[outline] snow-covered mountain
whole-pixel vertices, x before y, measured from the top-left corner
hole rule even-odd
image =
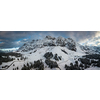
[[[87,54],[100,54],[100,47],[93,46],[89,46],[85,45],[85,46],[80,45],[80,47],[82,50],[83,51]]]
[[[42,62],[44,65],[44,69],[46,70],[50,69],[50,67],[58,65],[58,67],[53,67],[53,69],[58,69],[65,70],[65,66],[66,64],[69,65],[72,63],[75,64],[75,61],[78,61],[78,65],[80,65],[80,63],[79,58],[80,58],[85,55],[88,54],[98,54],[100,50],[100,48],[95,47],[83,46],[78,43],[76,43],[73,39],[69,38],[65,39],[67,38],[59,37],[57,38],[49,36],[46,36],[45,38],[41,40],[42,39],[33,40],[30,42],[25,43],[22,47],[21,46],[17,52],[22,54],[23,58],[27,58],[23,60],[21,57],[21,60],[17,61],[16,60],[18,59],[15,59],[14,65],[16,66],[11,65],[8,69],[8,70],[10,69],[14,69],[15,67],[19,67],[17,68],[22,69],[24,65],[30,66],[36,62],[34,61],[38,61],[38,63],[42,63],[37,60],[43,61]]]
[[[61,47],[65,47],[70,50],[72,51],[79,52],[84,52],[89,54],[93,54],[97,53],[97,55],[100,51],[100,47],[90,46],[84,46],[77,43],[72,39],[71,38],[67,38],[67,39],[62,37],[54,38],[56,37],[46,36],[43,40],[39,39],[35,40],[33,40],[30,42],[26,43],[20,48],[19,48],[18,52],[27,52],[38,49],[38,48],[51,47],[49,48],[54,47],[60,46]]]
[[[61,47],[66,47],[68,49],[76,52],[79,48],[78,45],[73,39],[69,38],[66,39],[62,37],[55,38],[50,36],[46,36],[43,40],[39,39],[40,40],[36,39],[38,40],[32,40],[32,41],[25,44],[20,48],[19,49],[18,51],[21,52],[27,52],[31,51],[35,49],[47,47],[51,47],[49,48],[54,47],[60,46]]]

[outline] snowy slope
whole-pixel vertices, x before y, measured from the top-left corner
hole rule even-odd
[[[45,59],[44,54],[47,52],[51,52],[54,54],[52,55],[59,54],[57,55],[62,57],[63,58],[59,61],[56,62],[60,65],[61,70],[62,69],[64,69],[64,65],[66,64],[70,64],[70,62],[74,62],[74,58],[76,57],[77,59],[85,54],[85,53],[81,51],[80,53],[79,50],[80,50],[79,48],[77,52],[73,51],[70,50],[65,47],[55,46],[56,47],[50,46],[52,47],[46,47],[37,49],[37,50],[34,54],[34,52],[30,54],[30,52],[23,52],[22,54],[26,56],[28,58],[28,62],[31,62],[36,61],[42,59],[42,60],[45,64]],[[64,50],[69,54],[66,54],[60,50]],[[55,60],[53,59],[52,59],[53,61]]]

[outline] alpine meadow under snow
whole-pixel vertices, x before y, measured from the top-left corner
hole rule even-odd
[[[33,40],[30,42],[28,42],[26,43],[15,52],[3,53],[0,54],[0,69],[3,70],[97,70],[95,69],[99,70],[100,68],[100,49],[99,47],[91,46],[86,46],[80,45],[80,44],[75,42],[73,39],[69,38],[59,37],[57,38],[49,36],[46,36],[45,38],[41,40],[42,39]]]

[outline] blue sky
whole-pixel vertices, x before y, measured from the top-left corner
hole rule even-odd
[[[70,37],[71,38],[77,42],[81,44],[87,45],[100,46],[100,32],[96,31],[0,31],[0,49],[14,48],[22,46],[25,42],[30,41],[34,39],[41,39],[45,38],[46,35],[51,35],[49,36],[57,37],[61,36],[66,38]]]

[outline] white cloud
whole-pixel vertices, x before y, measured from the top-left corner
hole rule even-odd
[[[17,50],[20,48],[18,47],[14,48],[13,48],[1,49],[0,50],[5,51]]]
[[[96,37],[100,37],[100,31],[98,31],[95,36]]]
[[[20,44],[21,42],[22,41],[17,41],[16,44]]]
[[[99,36],[95,35],[97,36],[93,38],[89,40],[88,39],[85,43],[84,41],[84,45],[95,46],[100,46],[100,36],[98,35]]]

